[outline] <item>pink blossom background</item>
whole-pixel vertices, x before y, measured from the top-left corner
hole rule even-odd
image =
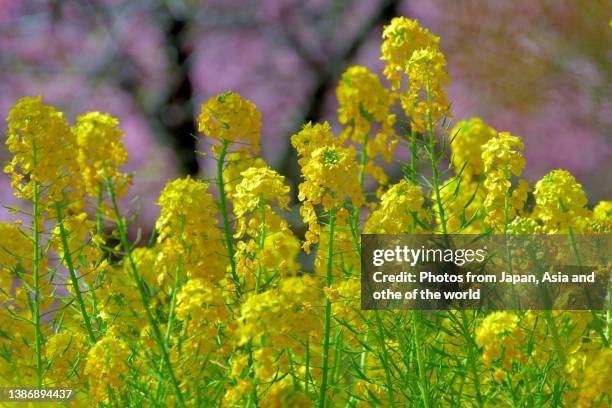
[[[130,156],[129,170],[135,175],[132,193],[143,205],[138,225],[149,229],[157,216],[156,198],[166,181],[189,172],[183,164],[193,138],[193,126],[201,104],[217,93],[233,89],[255,103],[263,114],[262,154],[272,167],[285,172],[294,186],[299,181],[290,160],[289,138],[306,119],[329,120],[337,127],[334,89],[340,74],[349,65],[362,64],[379,73],[383,70],[379,50],[382,27],[395,14],[417,19],[441,38],[441,49],[446,53],[452,82],[448,89],[456,121],[478,115],[498,129],[522,136],[525,142],[526,176],[534,182],[552,169],[567,168],[585,188],[592,203],[611,198],[612,136],[612,28],[608,26],[612,1],[585,2],[476,0],[333,1],[263,0],[181,0],[166,2],[133,0],[50,1],[0,0],[0,115],[4,118],[13,104],[22,96],[39,95],[65,113],[71,122],[80,113],[96,109],[119,117]],[[0,175],[0,205],[18,205],[12,196],[7,175]],[[210,178],[211,165],[200,156],[196,164],[200,177]],[[0,221],[9,217],[8,211],[0,207]],[[2,143],[0,161],[9,160]]]

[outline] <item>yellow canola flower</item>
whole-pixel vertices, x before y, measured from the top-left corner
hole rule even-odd
[[[306,234],[306,240],[303,248],[308,252],[311,244],[318,242],[318,237],[320,233],[320,228],[315,207],[321,204],[324,210],[329,211],[337,207],[349,198],[354,206],[360,206],[365,202],[358,179],[358,166],[355,159],[356,153],[353,144],[347,148],[338,145],[331,145],[318,148],[311,153],[310,157],[302,162],[302,175],[305,181],[299,185],[299,200],[303,202],[300,212],[304,220],[309,226],[309,230]]]
[[[255,154],[259,152],[259,145],[261,125],[261,113],[256,110],[256,106],[251,102],[243,98],[237,93],[229,91],[213,97],[201,106],[201,113],[198,120],[198,130],[207,137],[229,145],[238,145],[238,150],[249,150]]]
[[[482,159],[482,147],[490,140],[497,136],[496,130],[485,123],[482,119],[476,117],[468,120],[459,121],[451,131],[450,135],[452,139],[451,147],[452,155],[452,163],[456,173],[459,173],[463,167],[461,175],[462,179],[471,181],[474,177],[478,177],[483,173],[484,167],[484,163]]]
[[[535,234],[539,234],[543,233],[542,228],[535,219],[531,218],[527,216],[518,216],[509,223],[507,231],[510,234],[522,234],[526,235]]]
[[[411,119],[416,131],[421,132],[429,131],[428,126],[430,119],[433,127],[445,116],[451,116],[450,105],[443,86],[450,83],[446,69],[446,59],[440,51],[435,49],[416,50],[406,65],[407,74],[409,81],[409,88],[400,94],[401,105],[406,113]]]
[[[77,158],[78,149],[75,135],[71,131],[62,113],[58,111],[52,106],[43,104],[41,97],[24,97],[11,109],[7,117],[8,127],[6,144],[13,157],[10,163],[5,167],[4,171],[11,175],[13,188],[17,197],[32,200],[34,195],[34,182],[47,187],[45,190],[47,199],[51,201],[60,201],[64,198],[63,194],[68,186],[79,187],[75,179],[79,173]]]
[[[237,218],[242,218],[248,213],[255,211],[262,203],[266,203],[271,204],[275,202],[278,207],[284,210],[288,210],[289,197],[288,193],[290,189],[285,183],[285,177],[267,167],[251,167],[241,173],[242,181],[236,187],[233,204],[234,204],[234,212]]]
[[[590,213],[586,207],[588,200],[581,185],[576,180],[567,170],[554,170],[546,175],[536,183],[534,190],[536,205],[534,212],[534,217],[541,222],[545,230],[549,233],[567,233],[571,230],[575,233],[580,233],[586,227]]]
[[[104,321],[111,322],[122,328],[141,328],[146,324],[146,320],[142,318],[144,311],[138,291],[131,277],[131,267],[127,261],[118,266],[102,265],[105,269],[96,271],[104,277],[104,289],[98,308],[98,317]],[[151,286],[156,285],[156,280],[160,272],[156,270],[155,263],[158,250],[150,248],[135,248],[132,254],[133,259],[143,282]]]
[[[370,174],[379,184],[386,184],[388,179],[383,168],[376,164],[375,159],[379,156],[387,162],[391,162],[397,141],[395,137],[394,125],[396,121],[396,115],[390,111],[395,101],[395,95],[389,92],[383,85],[378,76],[362,66],[352,66],[345,71],[336,89],[336,93],[339,105],[338,110],[338,119],[341,124],[347,125],[340,136],[340,140],[350,139],[353,143],[362,144],[368,159],[365,164],[365,174]],[[376,133],[371,138],[371,131],[374,125]]]
[[[289,195],[289,187],[285,185],[285,177],[267,167],[251,167],[241,173],[242,180],[236,187],[234,196],[233,207],[236,223],[236,238],[246,237],[236,244],[236,263],[239,276],[244,277],[245,288],[258,288],[262,277],[269,271],[278,271],[282,277],[294,275],[299,271],[300,267],[295,258],[299,252],[299,241],[292,233],[287,222],[275,211],[277,207],[288,211]]]
[[[69,384],[80,384],[82,381],[82,374],[84,365],[80,362],[87,354],[87,339],[83,333],[73,332],[69,330],[64,330],[49,337],[45,344],[45,352],[46,358],[50,365],[48,373],[53,382],[49,385],[60,387]]]
[[[609,200],[605,201],[601,201],[593,208],[592,217],[589,228],[589,232],[594,233],[609,233],[612,229],[612,201]]]
[[[440,195],[444,210],[445,215],[446,229],[448,233],[479,234],[487,228],[482,222],[482,217],[480,216],[483,212],[484,194],[483,188],[476,182],[463,178],[453,177],[446,181],[440,191]],[[435,215],[436,225],[441,225],[442,221],[440,214],[436,211]],[[432,200],[435,193],[431,192]]]
[[[520,176],[525,165],[525,160],[522,154],[524,145],[520,137],[512,135],[507,132],[500,132],[497,136],[488,140],[482,147],[482,158],[485,175],[484,188],[486,195],[484,203],[487,213],[484,221],[489,227],[504,231],[506,223],[510,223],[516,216],[521,214],[530,188],[528,182],[524,180],[519,181],[517,186],[511,193],[511,176]]]
[[[252,167],[262,168],[267,166],[266,162],[261,157],[253,157],[249,152],[244,151],[240,151],[228,153],[225,167],[223,171],[223,179],[225,192],[228,198],[233,198],[236,187],[242,180],[241,173],[246,170]]]
[[[187,177],[168,182],[160,194],[158,204],[161,208],[160,215],[156,223],[156,227],[160,233],[158,241],[163,241],[167,236],[184,234],[186,242],[193,236],[207,233],[212,229],[216,229],[217,222],[214,218],[216,213],[214,197],[208,192],[208,183]]]
[[[262,265],[270,270],[277,270],[283,278],[295,276],[301,271],[301,265],[297,260],[301,247],[299,239],[289,230],[285,230],[268,234],[265,239],[262,260]]]
[[[8,270],[12,270],[20,265],[27,271],[32,271],[33,265],[32,244],[26,232],[21,230],[16,224],[4,223],[0,223],[0,268],[5,268]],[[7,290],[10,288],[3,285],[2,289]],[[0,277],[8,276],[8,274],[3,273]]]
[[[594,207],[593,212],[593,219],[607,222],[612,221],[612,200],[605,201],[601,201]]]
[[[84,374],[88,381],[89,385],[89,394],[91,401],[95,404],[107,402],[109,397],[108,391],[110,390],[116,395],[121,392],[126,385],[125,376],[130,371],[127,363],[131,353],[128,344],[117,336],[111,328],[104,337],[99,340],[88,352],[85,363]]]
[[[107,177],[112,181],[118,195],[124,195],[131,180],[130,176],[120,172],[120,167],[127,163],[128,155],[121,139],[124,134],[118,127],[119,123],[118,119],[110,115],[97,112],[92,112],[77,116],[76,123],[71,129],[76,136],[78,147],[78,162],[84,179],[85,189],[90,197],[97,198],[101,190],[104,191]]]
[[[361,270],[361,262],[359,253],[355,251],[355,239],[350,226],[341,224],[343,214],[347,213],[346,209],[342,208],[337,212],[336,223],[334,230],[332,245],[333,255],[331,260],[332,266],[332,276],[337,277],[359,275]],[[327,272],[328,256],[328,250],[330,242],[330,233],[329,226],[326,225],[321,228],[315,262],[315,276],[325,276]]]
[[[523,361],[525,357],[520,348],[524,339],[527,335],[519,325],[519,317],[515,313],[505,312],[494,312],[488,315],[476,329],[476,335],[475,340],[478,346],[483,348],[482,358],[486,367],[491,367],[491,365],[498,363],[507,370],[511,369],[513,360]]]
[[[176,311],[176,315],[178,319],[185,321],[189,320],[191,324],[200,327],[204,325],[213,326],[223,323],[228,318],[228,313],[224,303],[220,292],[207,281],[199,278],[195,278],[188,281],[180,290],[177,296]]]
[[[382,195],[379,207],[370,213],[364,228],[364,233],[373,234],[393,234],[416,233],[423,233],[427,230],[423,227],[429,225],[429,218],[423,206],[425,201],[421,187],[406,180],[402,180],[392,186]]]
[[[292,136],[291,143],[298,153],[299,157],[298,161],[301,167],[303,177],[305,181],[299,185],[299,200],[303,202],[300,212],[305,222],[309,225],[309,229],[306,233],[306,239],[303,247],[306,252],[310,252],[310,246],[317,242],[321,231],[315,206],[322,205],[325,210],[330,210],[343,203],[348,195],[354,206],[362,206],[364,200],[358,178],[359,167],[355,159],[356,153],[353,144],[347,148],[342,146],[340,141],[333,135],[329,123],[325,122],[320,124],[307,123],[299,133]]]
[[[329,210],[344,200],[347,195],[355,205],[360,204],[363,200],[357,178],[357,164],[355,158],[356,154],[353,145],[346,148],[334,145],[321,147],[313,151],[309,160],[302,169],[302,174],[305,180],[299,187],[299,197],[301,201],[307,200],[313,204],[323,204],[324,210]]]
[[[383,43],[381,49],[382,54],[381,59],[387,63],[382,74],[391,82],[393,91],[398,91],[402,107],[411,120],[415,131],[420,132],[429,131],[428,126],[430,120],[433,127],[445,116],[451,116],[450,109],[450,103],[447,99],[443,85],[450,83],[446,69],[446,59],[439,49],[439,38],[426,29],[420,26],[416,20],[411,20],[404,17],[395,17],[383,32]],[[402,79],[404,75],[408,80],[408,87],[402,87]]]
[[[156,267],[160,274],[158,279],[160,283],[174,279],[175,269],[180,263],[187,276],[192,277],[206,277],[215,282],[224,278],[227,266],[226,252],[222,231],[217,227],[218,223],[215,200],[209,192],[207,183],[187,177],[169,182],[162,191],[158,203],[161,208],[160,215],[156,223],[156,228],[159,233],[157,241],[160,253],[157,258]]]
[[[352,327],[365,329],[362,313],[359,313],[361,309],[361,284],[358,278],[349,278],[338,282],[324,289],[326,295],[334,305],[334,314],[336,318],[341,320],[346,323],[350,323]]]
[[[314,124],[310,122],[303,126],[300,132],[291,137],[291,143],[301,158],[299,159],[299,163],[302,167],[303,163],[307,162],[313,151],[322,146],[339,145],[340,141],[332,133],[330,124],[326,122]]]
[[[273,383],[267,393],[262,397],[261,406],[263,408],[284,408],[288,407],[297,408],[309,408],[313,406],[311,400],[301,391],[296,388],[291,377],[287,376],[282,379]]]
[[[298,275],[301,271],[301,266],[297,259],[301,249],[301,243],[282,218],[270,211],[266,216],[266,223],[263,227],[259,222],[257,235],[252,235],[256,228],[248,228],[253,231],[249,232],[254,238],[237,242],[236,249],[236,261],[238,275],[244,280],[243,287],[247,290],[253,289],[264,281],[265,276],[273,275],[277,273],[282,279]],[[264,227],[265,235],[263,246],[261,242]],[[269,225],[269,219],[273,217],[273,223]]]
[[[487,174],[494,171],[502,171],[506,174],[506,167],[509,173],[516,176],[520,176],[522,171],[525,166],[525,161],[522,155],[524,145],[520,137],[512,135],[507,132],[500,132],[497,137],[489,139],[482,147],[482,161],[484,165],[484,169]]]
[[[240,311],[239,344],[243,345],[252,340],[256,342],[264,338],[267,345],[275,350],[281,350],[286,347],[290,347],[299,354],[303,351],[303,345],[308,338],[312,339],[319,336],[320,322],[315,306],[320,305],[321,291],[313,277],[305,275],[301,277],[294,277],[283,280],[279,288],[250,296],[242,305]]]
[[[588,350],[584,352],[572,354],[566,366],[566,370],[569,375],[569,382],[572,388],[565,396],[565,402],[567,406],[574,406],[578,408],[586,408],[596,406],[608,406],[604,404],[597,404],[597,401],[605,401],[607,396],[608,402],[612,395],[612,348],[609,347],[602,350]]]
[[[0,303],[9,302],[5,307],[29,315],[31,303],[31,289],[34,283],[34,274],[33,239],[28,231],[21,229],[18,225],[7,223],[0,223]],[[47,279],[48,273],[44,272],[40,274],[41,285],[40,290],[41,308],[48,307],[56,301],[52,295],[56,288],[48,283]],[[40,257],[39,262],[40,271],[47,271],[48,257]],[[15,287],[14,282],[19,276],[19,284]]]
[[[78,214],[70,215],[63,219],[63,226],[66,233],[66,240],[68,244],[68,248],[74,259],[83,256],[86,263],[94,263],[102,258],[103,253],[94,243],[98,238],[94,235],[95,227],[95,223],[88,219],[88,214],[83,212]],[[64,249],[61,237],[61,230],[58,224],[52,232],[52,238],[51,242],[54,249],[60,256],[64,261]]]
[[[382,37],[383,41],[381,48],[382,55],[381,59],[387,62],[383,72],[384,76],[390,81],[394,90],[399,90],[402,75],[406,70],[406,65],[415,51],[429,48],[434,49],[438,49],[440,38],[436,36],[427,29],[419,25],[418,20],[413,20],[403,17],[396,17],[391,20],[389,25],[385,26]]]
[[[388,137],[393,135],[393,126],[396,120],[395,115],[391,113],[390,109],[394,102],[394,97],[382,84],[378,76],[362,66],[354,66],[349,68],[344,72],[336,89],[336,94],[338,102],[338,119],[341,124],[352,124],[347,129],[347,133],[355,143],[363,143],[364,137],[368,137],[371,127],[371,122],[377,122],[382,124],[381,134]]]
[[[604,396],[611,397],[612,391],[612,349],[609,348],[593,353],[585,367],[584,374],[582,378],[582,383],[579,388],[577,401],[575,406],[580,408],[592,407],[597,400]]]

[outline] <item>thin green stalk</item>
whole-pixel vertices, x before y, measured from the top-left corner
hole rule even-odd
[[[363,148],[360,161],[360,172],[358,176],[358,180],[361,192],[364,192],[365,178],[365,172],[367,164],[367,145],[369,141],[369,134],[365,133],[363,141]],[[358,238],[359,232],[359,220],[360,208],[356,206],[353,210],[353,226],[352,230],[353,240],[353,244],[358,257],[361,251],[360,242]],[[366,359],[367,349],[364,347],[360,357],[360,368],[361,372],[364,372],[365,363]],[[367,341],[368,331],[366,331],[365,334],[364,342]],[[353,395],[350,400],[351,404],[354,400]]]
[[[98,236],[102,236],[103,230],[103,216],[104,194],[104,187],[102,182],[98,182],[98,196],[97,201],[96,224],[96,231]]]
[[[165,334],[164,339],[165,344],[169,345],[169,341],[173,324],[174,323],[176,303],[176,299],[178,291],[179,281],[180,277],[179,272],[181,268],[182,260],[179,254],[177,267],[175,271],[175,277],[171,295],[170,308],[168,318],[168,322]]]
[[[439,180],[440,178],[438,166],[438,158],[435,153],[436,142],[434,134],[433,119],[430,110],[427,112],[429,141],[429,152],[431,160],[432,178],[436,203],[438,207],[438,213],[440,220],[440,225],[442,229],[442,232],[446,237],[447,231],[445,212],[441,198],[440,191]],[[431,102],[430,88],[429,83],[427,83],[426,92],[426,97],[428,102]]]
[[[304,391],[305,395],[308,395],[308,388],[310,372],[310,350],[309,337],[307,337],[306,342],[306,347],[305,368],[305,377],[304,382],[305,380]]]
[[[607,336],[603,336],[607,339],[609,336],[610,338],[610,333],[612,330],[612,310],[608,309],[606,312],[606,330],[605,335]],[[612,291],[608,290],[608,298],[609,300],[611,295],[612,297]]]
[[[413,125],[411,128],[411,136],[410,145],[411,157],[410,170],[411,168],[410,181],[416,184],[417,178],[417,163],[418,159],[417,152],[416,132]]]
[[[92,329],[90,317],[87,312],[85,304],[83,300],[79,283],[68,242],[67,236],[68,234],[65,228],[61,204],[57,201],[55,207],[56,210],[57,220],[59,228],[63,251],[64,252],[63,259],[65,262],[69,272],[72,285],[76,299],[80,309],[89,339],[92,344],[96,342],[96,337]]]
[[[133,279],[137,287],[142,304],[143,304],[148,322],[152,328],[155,340],[161,352],[164,363],[172,384],[175,390],[177,401],[179,406],[185,406],[184,401],[180,387],[173,370],[168,351],[165,344],[159,327],[151,311],[149,299],[144,289],[143,283],[139,275],[137,267],[132,255],[132,251],[128,240],[127,227],[118,207],[116,196],[110,179],[106,178],[107,190],[115,213],[117,225],[119,229],[120,240],[128,259]]]
[[[325,319],[324,338],[322,362],[322,378],[320,390],[319,404],[319,408],[325,408],[325,402],[328,376],[329,354],[329,347],[331,331],[331,309],[332,305],[330,300],[327,296],[326,300],[325,311]],[[335,212],[332,208],[329,213],[329,236],[327,252],[326,285],[329,288],[332,284],[333,260],[333,242],[335,218]]]
[[[38,388],[42,386],[42,335],[40,321],[40,234],[40,230],[39,185],[35,175],[32,177],[33,187],[33,230],[34,238],[33,249],[34,253],[33,278],[34,300],[33,316],[35,332],[36,375]],[[33,164],[35,169],[37,165],[37,153],[35,143],[33,140]]]
[[[358,180],[362,191],[363,191],[364,184],[365,180],[365,175],[367,163],[367,146],[369,139],[369,134],[366,133],[363,140],[363,148],[361,156],[360,167],[360,171]]]
[[[364,349],[361,354],[360,356],[360,360],[359,367],[361,372],[363,373],[365,369],[366,360],[367,356],[367,350],[364,346]],[[363,336],[363,343],[367,343],[368,338],[369,334],[369,325],[367,325],[367,327]]]
[[[177,267],[175,268],[175,272],[174,281],[171,293],[170,308],[168,316],[168,321],[164,338],[164,342],[168,348],[169,346],[169,341],[171,333],[172,327],[174,323],[176,304],[176,300],[179,287],[180,283],[180,273],[183,264],[182,255],[178,254]],[[185,245],[184,238],[184,231],[185,217],[181,215],[180,220],[180,229],[181,243]]]
[[[383,364],[385,373],[385,377],[387,384],[387,391],[390,405],[394,405],[393,383],[391,377],[390,370],[388,366],[389,357],[386,345],[384,340],[385,336],[384,328],[380,316],[379,309],[374,311],[376,318],[378,327],[380,344],[383,352]]]
[[[228,141],[223,140],[221,151],[217,163],[217,179],[216,179],[219,197],[219,206],[222,218],[224,231],[226,239],[226,245],[231,268],[232,278],[236,287],[236,293],[239,299],[241,295],[240,281],[236,271],[236,265],[234,257],[235,253],[233,243],[233,238],[231,230],[231,226],[229,221],[227,208],[225,187],[223,179],[223,170],[225,157],[227,153],[229,144]]]
[[[507,235],[508,227],[510,221],[509,217],[510,207],[510,192],[508,188],[504,193],[504,235]],[[508,180],[510,179],[510,173],[509,168],[507,162],[505,165],[505,175]]]
[[[555,351],[560,362],[563,369],[566,365],[565,352],[562,347],[558,330],[555,320],[552,314],[551,310],[544,310],[544,318],[548,326],[551,331],[551,334]]]
[[[260,233],[259,242],[258,242],[260,257],[263,252],[266,236],[267,231],[266,230],[266,226],[265,221],[266,223],[265,201],[262,199],[260,199],[259,206],[261,214],[261,218]],[[261,276],[263,269],[261,262],[259,258],[256,275],[255,292],[256,294],[259,293]]]
[[[429,408],[429,402],[430,400],[428,383],[424,373],[423,361],[421,345],[419,339],[419,322],[420,316],[419,311],[412,311],[413,335],[413,339],[416,352],[417,362],[417,367],[419,379],[418,383],[421,394],[425,408]]]
[[[461,310],[461,318],[462,322],[460,326],[461,326],[462,332],[465,338],[468,345],[468,361],[469,367],[471,372],[476,393],[476,397],[479,408],[483,406],[483,402],[481,393],[480,388],[480,384],[479,377],[476,365],[476,362],[478,358],[477,347],[468,326],[467,321],[467,316],[465,310]]]
[[[363,141],[363,149],[361,154],[360,165],[360,171],[358,175],[358,179],[360,190],[364,193],[365,178],[365,174],[367,163],[367,152],[366,150],[369,139],[369,134],[365,133]],[[359,233],[359,223],[360,207],[356,206],[353,209],[353,220],[354,226],[352,229],[353,237],[356,242],[356,249],[358,253],[360,249],[357,237]]]
[[[253,385],[252,389],[247,401],[247,408],[251,406],[251,402],[255,407],[259,407],[259,404],[257,392],[257,379],[255,373],[254,360],[252,348],[252,340],[250,340],[247,346],[248,350],[248,363],[249,371],[248,375],[252,378]]]
[[[338,372],[340,368],[340,361],[342,346],[342,329],[338,329],[336,333],[334,340],[334,359],[333,364],[331,370],[330,384],[333,388],[337,383]]]
[[[177,266],[175,269],[175,274],[174,281],[171,293],[170,310],[169,310],[167,327],[164,336],[164,343],[166,348],[168,348],[169,344],[172,327],[174,322],[174,318],[176,305],[176,299],[178,291],[179,282],[180,278],[180,272],[182,265],[182,258],[179,254],[177,262]],[[156,403],[160,399],[162,388],[160,383],[158,383],[156,394]],[[164,361],[162,360],[159,365],[159,372],[162,372],[163,368]],[[181,220],[181,234],[184,222],[184,217]]]
[[[40,257],[39,252],[40,228],[39,223],[40,213],[38,201],[38,184],[36,180],[34,180],[34,193],[33,197],[34,205],[34,263],[33,278],[34,300],[34,306],[33,315],[35,330],[35,343],[36,365],[37,385],[39,388],[42,384],[42,335],[40,321]]]

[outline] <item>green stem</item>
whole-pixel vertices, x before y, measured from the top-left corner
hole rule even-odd
[[[56,208],[57,220],[60,231],[60,235],[64,254],[63,259],[68,269],[74,293],[82,315],[89,339],[92,344],[96,342],[96,338],[93,331],[90,318],[83,300],[80,287],[74,266],[72,255],[68,244],[67,233],[64,223],[61,204],[56,202]]]
[[[509,200],[510,196],[510,191],[508,188],[504,193],[504,235],[507,235],[508,227],[510,220],[509,218],[510,206]],[[505,175],[508,180],[510,180],[510,173],[507,162],[505,165]]]
[[[358,179],[361,190],[363,191],[364,186],[366,169],[367,163],[367,150],[366,152],[368,142],[369,140],[369,134],[366,133],[363,140],[363,148],[361,156],[360,165],[360,170],[359,177]]]
[[[225,188],[223,178],[223,170],[225,157],[227,153],[229,144],[228,141],[223,141],[221,151],[217,163],[217,179],[216,179],[219,197],[219,206],[222,218],[224,231],[226,239],[226,245],[231,268],[232,278],[236,287],[236,293],[239,299],[241,295],[240,281],[236,271],[236,265],[234,256],[233,235],[232,237],[231,227],[228,216]]]
[[[124,219],[121,215],[117,202],[116,196],[112,185],[110,179],[106,178],[107,189],[116,217],[116,222],[119,229],[121,243],[126,253],[130,267],[132,277],[137,287],[141,301],[144,307],[147,319],[152,329],[157,344],[161,352],[163,360],[172,384],[175,390],[177,401],[179,406],[185,406],[184,401],[180,387],[173,370],[168,351],[165,344],[159,327],[151,311],[150,306],[149,298],[144,289],[143,283],[140,277],[136,264],[132,255],[132,251],[128,240],[127,227]]]
[[[418,159],[417,152],[416,132],[413,125],[411,128],[411,146],[410,144],[411,157],[410,170],[411,168],[410,181],[416,184],[417,178],[417,163]]]
[[[481,396],[479,377],[476,365],[476,362],[478,358],[477,346],[471,333],[467,321],[467,315],[465,310],[461,310],[461,318],[462,322],[460,325],[463,334],[466,340],[468,347],[468,360],[469,366],[473,379],[475,389],[476,393],[477,402],[479,407],[483,406],[482,395]]]
[[[366,150],[369,139],[369,134],[365,133],[363,141],[363,149],[361,154],[360,165],[360,171],[358,175],[358,179],[360,190],[365,194],[364,190],[365,178],[365,174],[367,163],[367,152]],[[360,207],[356,206],[353,209],[353,224],[352,231],[355,242],[357,242],[356,248],[357,252],[361,251],[358,243],[359,223]]]
[[[416,352],[417,361],[417,365],[419,380],[419,387],[425,408],[429,408],[429,402],[430,400],[428,383],[424,373],[423,360],[422,356],[422,352],[419,333],[419,322],[420,316],[419,311],[412,311],[413,335],[413,340]]]
[[[308,395],[308,388],[310,372],[310,350],[309,337],[307,337],[306,342],[306,347],[305,368],[305,376],[304,380],[305,382],[304,387],[304,391],[305,395]]]
[[[180,280],[180,272],[182,264],[182,258],[179,254],[177,262],[177,266],[175,269],[175,274],[174,281],[171,293],[170,308],[168,316],[168,321],[166,329],[163,340],[166,348],[169,348],[169,345],[172,328],[174,322],[174,318],[176,305],[176,299],[178,291]],[[160,398],[162,390],[161,382],[157,385],[156,396],[156,404]],[[164,360],[161,360],[159,366],[159,372],[162,372],[164,363]],[[183,227],[183,218],[181,221],[181,231]]]
[[[261,197],[259,204],[261,214],[260,235],[258,244],[259,248],[259,256],[262,256],[265,243],[266,235],[267,234],[265,221],[266,219],[265,205],[265,201]],[[255,293],[258,294],[260,290],[260,282],[261,276],[263,269],[261,257],[258,261],[255,288]]]
[[[249,364],[248,362],[249,372],[248,374],[251,379],[253,383],[252,389],[247,402],[247,407],[251,407],[251,400],[255,407],[259,407],[259,404],[257,392],[257,379],[255,373],[255,367],[254,362],[252,341],[251,339],[248,344]]]
[[[389,405],[392,406],[394,405],[394,401],[393,384],[390,371],[389,364],[389,357],[387,349],[385,342],[385,332],[380,315],[379,310],[374,310],[377,322],[379,334],[379,339],[380,343],[383,353],[383,365],[385,372],[385,376],[387,384],[387,389],[389,401]]]
[[[103,232],[103,216],[104,194],[104,187],[102,182],[98,182],[98,193],[97,204],[96,225],[96,229],[97,235],[101,237]]]
[[[440,178],[438,166],[438,158],[435,152],[436,142],[434,133],[433,122],[431,111],[427,111],[429,141],[429,153],[431,160],[432,176],[435,198],[438,209],[438,213],[440,220],[440,225],[442,229],[442,233],[446,236],[447,232],[445,213],[440,193],[439,178]],[[426,98],[429,103],[431,100],[430,89],[429,83],[427,83],[426,92]]]
[[[365,176],[365,172],[367,164],[367,145],[369,141],[369,134],[365,133],[363,141],[363,147],[360,164],[360,172],[358,178],[360,189],[364,194]],[[359,218],[360,208],[355,207],[353,211],[354,226],[353,231],[353,238],[355,251],[359,257],[361,251],[360,240],[358,239],[359,229]],[[364,347],[360,357],[360,369],[362,373],[364,370],[366,359],[367,349]],[[368,331],[365,331],[364,343],[367,341]],[[354,400],[353,395],[350,400],[351,404]]]
[[[320,390],[319,408],[325,408],[325,404],[327,384],[329,359],[329,351],[331,328],[331,308],[332,306],[329,297],[326,297],[325,314],[324,342],[323,346],[322,367],[322,378]],[[333,261],[333,240],[334,232],[335,214],[334,209],[331,209],[329,213],[329,236],[327,252],[326,285],[327,287],[331,287],[332,283]]]
[[[563,369],[566,367],[566,363],[565,352],[562,347],[558,330],[555,320],[553,316],[551,310],[544,310],[544,318],[548,326],[551,331],[551,334],[555,351]]]
[[[179,281],[179,273],[181,266],[181,258],[179,255],[178,263],[177,267],[175,271],[175,278],[171,296],[171,300],[169,313],[168,318],[168,322],[164,338],[165,344],[169,345],[169,341],[173,324],[174,322],[176,303],[176,299],[178,291]]]
[[[39,185],[35,175],[32,175],[33,189],[33,226],[34,242],[33,246],[34,256],[33,275],[34,305],[33,316],[35,332],[36,375],[37,377],[37,386],[42,387],[42,335],[40,321],[40,234],[40,230]],[[37,166],[37,152],[35,143],[33,140],[33,160],[34,170]]]
[[[39,188],[38,183],[35,178],[33,181],[33,203],[34,207],[33,212],[34,222],[33,220],[34,238],[34,255],[33,276],[34,304],[33,317],[35,329],[35,343],[36,365],[37,386],[42,387],[42,335],[40,321],[40,250],[39,246],[40,236],[40,227],[39,222],[40,218],[39,199]]]

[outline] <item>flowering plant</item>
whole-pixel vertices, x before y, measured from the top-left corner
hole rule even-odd
[[[6,165],[16,196],[32,205],[15,223],[0,223],[0,379],[9,386],[72,387],[78,391],[74,406],[224,406],[230,407],[431,406],[609,406],[611,400],[610,314],[591,312],[516,312],[450,311],[437,313],[360,311],[360,233],[608,234],[612,225],[612,201],[603,201],[590,210],[582,186],[565,170],[554,170],[533,185],[520,177],[525,164],[522,140],[517,136],[495,130],[478,118],[460,121],[450,129],[451,108],[444,89],[449,80],[438,37],[412,20],[397,17],[383,30],[382,59],[387,63],[383,73],[390,87],[366,67],[349,67],[337,87],[338,121],[346,127],[336,136],[328,123],[308,123],[290,140],[298,155],[303,180],[298,189],[299,203],[292,204],[285,178],[256,156],[259,150],[261,117],[254,104],[233,91],[213,97],[202,105],[198,129],[217,163],[215,180],[179,179],[168,183],[157,200],[161,210],[150,245],[135,246],[130,240],[128,221],[117,200],[129,189],[130,176],[121,170],[127,159],[117,118],[95,112],[79,116],[72,127],[60,112],[37,97],[22,98],[9,113],[6,143],[14,158]],[[391,182],[385,171],[399,146],[411,152],[400,181]],[[297,206],[308,230],[299,238],[285,216],[291,206]],[[397,123],[407,124],[408,131],[400,131]],[[313,256],[312,269],[303,261]]]

